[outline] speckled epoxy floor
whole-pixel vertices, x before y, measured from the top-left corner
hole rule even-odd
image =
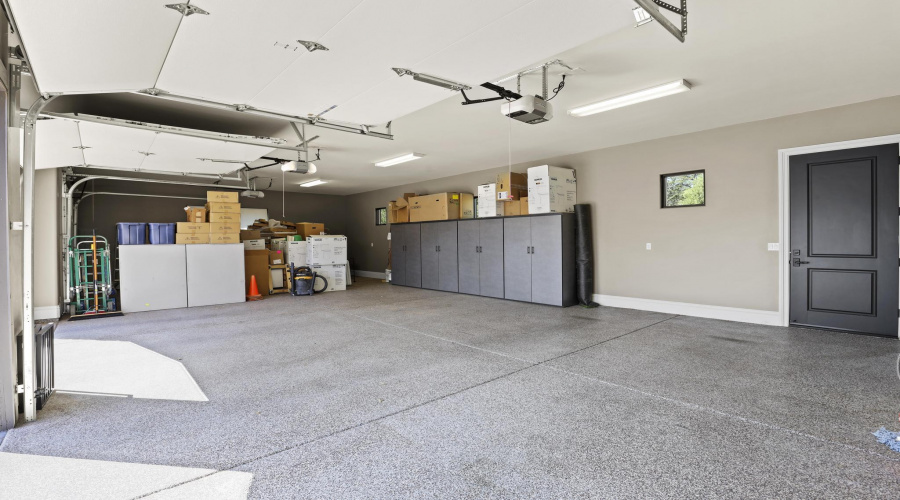
[[[258,303],[133,314],[118,318],[62,324],[58,338],[128,340],[182,361],[211,401],[205,402],[162,401],[56,394],[36,422],[15,429],[5,439],[2,451],[253,472],[251,498],[649,498],[896,498],[900,489],[900,456],[877,443],[870,433],[883,425],[894,428],[900,404],[900,384],[894,370],[900,344],[895,340],[812,330],[768,327],[621,309],[563,309],[384,285],[374,280],[360,280],[346,292],[299,298],[279,296]]]

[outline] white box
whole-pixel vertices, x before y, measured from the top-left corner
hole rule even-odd
[[[270,249],[278,251],[286,252],[287,242],[286,238],[272,238],[270,241]]]
[[[479,218],[503,216],[505,209],[504,202],[497,201],[496,183],[479,185],[477,190],[478,196],[477,212],[476,217]]]
[[[327,285],[326,292],[338,291],[342,291],[346,290],[348,269],[346,265],[312,265],[311,268],[315,273],[324,277],[327,281]],[[320,286],[320,285],[317,279],[316,287]]]
[[[304,266],[308,266],[307,241],[288,241],[286,253],[287,255],[287,260],[286,264],[292,264],[296,267]]]
[[[265,250],[266,248],[265,243],[265,239],[255,239],[251,240],[244,240],[243,242],[245,250]]]
[[[309,265],[323,265],[344,264],[348,261],[347,246],[347,237],[340,235],[318,235],[307,237],[307,253]]]
[[[577,182],[574,169],[545,165],[528,168],[528,196],[529,214],[573,212],[576,201]]]

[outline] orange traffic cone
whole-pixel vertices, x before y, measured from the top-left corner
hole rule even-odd
[[[255,275],[251,275],[251,279],[249,293],[247,296],[247,301],[253,301],[262,300],[262,296],[259,291]]]

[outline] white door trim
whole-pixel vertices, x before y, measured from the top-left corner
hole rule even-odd
[[[900,144],[900,134],[808,146],[778,150],[779,210],[779,308],[781,326],[789,326],[790,298],[790,270],[787,264],[787,244],[790,240],[790,198],[789,171],[790,157],[797,155],[896,143]],[[900,326],[898,326],[898,335],[900,335]]]

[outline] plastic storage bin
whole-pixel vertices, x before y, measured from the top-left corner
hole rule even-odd
[[[117,241],[119,245],[130,245],[145,244],[146,240],[146,235],[147,223],[117,223]]]
[[[149,240],[150,244],[175,244],[176,223],[149,223]]]

